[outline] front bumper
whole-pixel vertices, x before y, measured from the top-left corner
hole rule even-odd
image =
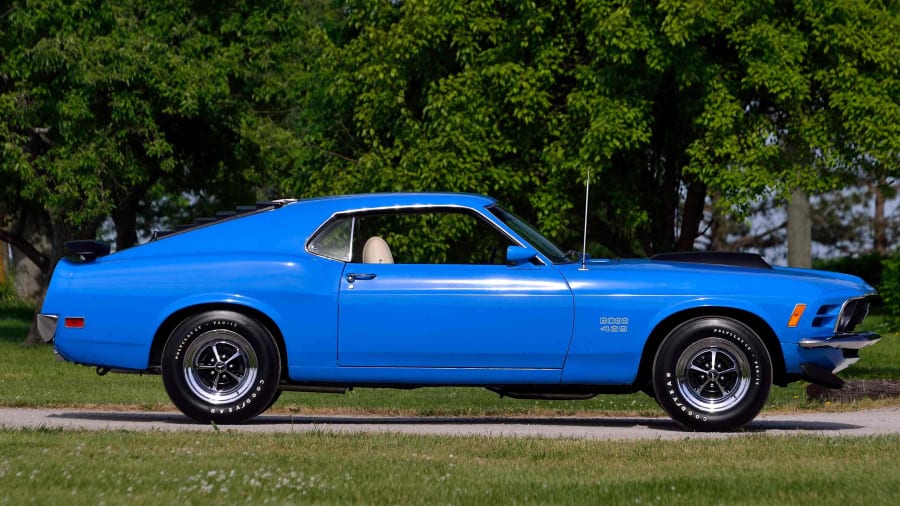
[[[873,332],[840,334],[826,338],[803,338],[799,343],[800,348],[812,350],[817,349],[841,350],[840,355],[833,360],[833,368],[827,368],[818,363],[804,363],[800,365],[805,379],[813,383],[819,384],[830,388],[841,389],[845,382],[835,374],[845,369],[859,360],[859,350],[876,343],[880,340],[881,336]]]
[[[827,338],[808,338],[802,339],[799,343],[800,347],[808,349],[819,348],[832,348],[848,350],[857,350],[875,344],[880,340],[881,336],[873,332],[863,332],[861,333],[844,334],[834,336]]]

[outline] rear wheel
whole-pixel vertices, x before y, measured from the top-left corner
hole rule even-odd
[[[674,420],[689,429],[700,431],[725,431],[738,429],[751,421],[761,410],[768,396],[772,381],[772,365],[768,352],[762,340],[752,329],[737,321],[726,318],[698,318],[687,322],[674,329],[665,339],[657,352],[653,368],[653,384],[658,402]]]
[[[163,351],[162,362],[163,382],[172,401],[184,414],[198,421],[225,424],[238,423],[254,417],[269,407],[277,396],[280,373],[280,357],[274,340],[265,327],[245,315],[229,311],[213,311],[192,316],[181,323],[170,336]]]

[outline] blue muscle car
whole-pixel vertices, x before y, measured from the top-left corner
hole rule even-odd
[[[835,388],[843,382],[834,374],[857,360],[859,348],[875,343],[880,336],[855,330],[866,314],[873,288],[855,276],[771,266],[755,254],[675,253],[638,260],[585,259],[564,251],[489,197],[442,193],[396,193],[266,202],[175,232],[160,232],[148,243],[110,255],[105,244],[82,240],[69,245],[74,255],[58,263],[38,319],[40,331],[64,360],[95,367],[100,371],[160,373],[172,402],[185,414],[201,422],[240,423],[265,411],[284,390],[342,392],[353,387],[479,386],[513,398],[586,398],[600,393],[644,391],[653,396],[674,420],[691,430],[735,430],[752,420],[764,405],[771,386],[803,379]]]

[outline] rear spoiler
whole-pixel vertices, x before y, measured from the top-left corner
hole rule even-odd
[[[70,254],[74,256],[79,256],[85,261],[92,261],[99,257],[104,256],[109,254],[111,250],[110,244],[104,242],[93,240],[78,240],[74,241],[69,241],[65,243],[65,247]]]
[[[254,205],[244,206],[239,206],[233,211],[223,211],[217,212],[215,217],[197,218],[194,223],[190,224],[177,225],[174,230],[157,230],[153,231],[150,241],[155,241],[164,237],[203,226],[224,221],[274,208],[278,208],[290,203],[296,202],[296,199],[281,199],[272,201],[262,201],[258,202]]]

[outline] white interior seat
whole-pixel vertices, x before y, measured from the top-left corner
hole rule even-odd
[[[392,264],[394,263],[392,255],[389,247],[385,240],[378,236],[371,236],[366,242],[362,251],[362,259],[363,263],[382,264]]]

